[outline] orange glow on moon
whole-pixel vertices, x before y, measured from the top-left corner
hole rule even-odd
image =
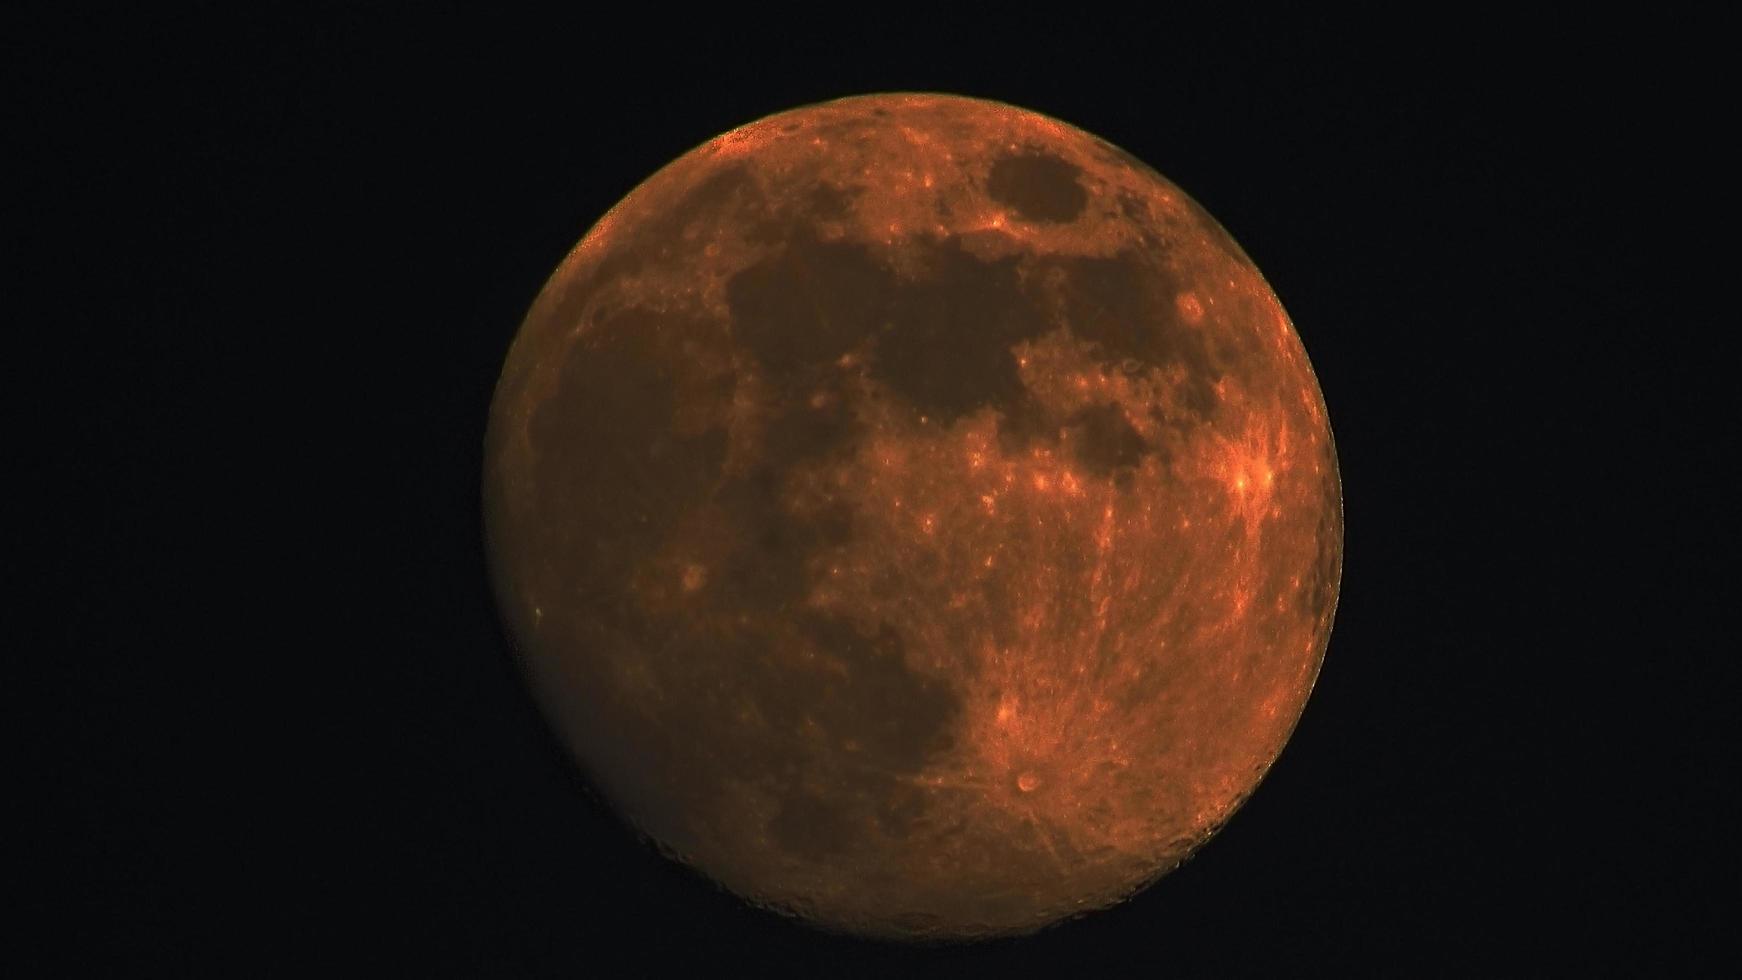
[[[1232,239],[1179,189],[1111,145],[1062,123],[1002,104],[931,94],[846,99],[768,117],[706,143],[656,173],[601,220],[553,274],[514,341],[497,388],[486,449],[485,516],[499,602],[540,703],[571,750],[625,816],[668,851],[746,897],[834,929],[891,937],[970,937],[1026,931],[1121,899],[1178,864],[1228,820],[1276,758],[1307,701],[1329,637],[1341,567],[1342,515],[1335,454],[1322,399],[1298,336],[1268,285]]]

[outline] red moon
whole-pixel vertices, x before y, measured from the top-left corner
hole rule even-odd
[[[1294,327],[1259,271],[1228,234],[1177,187],[1114,146],[1056,120],[1003,104],[944,95],[894,94],[845,99],[766,117],[704,144],[655,173],[597,223],[549,279],[512,344],[492,403],[484,473],[485,528],[499,604],[541,709],[603,793],[642,834],[740,896],[833,930],[891,938],[967,938],[1024,932],[1122,900],[1180,863],[1226,822],[1277,758],[1310,695],[1329,637],[1341,572],[1342,514],[1337,462],[1322,395]]]

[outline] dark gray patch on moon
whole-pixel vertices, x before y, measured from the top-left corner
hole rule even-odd
[[[1026,394],[1012,350],[1019,342],[1037,337],[1050,328],[1041,308],[1021,290],[1015,258],[986,261],[967,253],[956,239],[914,244],[928,272],[923,279],[901,282],[884,297],[879,313],[880,324],[874,353],[875,377],[919,412],[946,424],[986,406],[999,407],[1014,403]]]
[[[1191,421],[1207,421],[1218,407],[1214,384],[1224,375],[1204,332],[1184,322],[1174,306],[1174,278],[1131,252],[1109,258],[1073,258],[1056,263],[1064,275],[1058,293],[1062,316],[1074,336],[1095,346],[1110,367],[1128,360],[1147,366],[1183,369],[1183,382],[1180,397]]]
[[[713,511],[709,516],[728,528],[724,553],[715,558],[717,587],[708,598],[723,610],[747,610],[784,617],[789,610],[801,604],[808,594],[811,580],[810,565],[819,554],[850,541],[853,531],[851,511],[843,504],[797,513],[790,507],[782,474],[775,463],[758,466],[746,476],[725,481],[712,496]]]
[[[846,812],[836,793],[826,797],[820,793],[800,791],[786,795],[780,801],[778,810],[766,827],[770,835],[786,852],[807,860],[816,861],[845,851],[856,835]]]
[[[845,219],[850,213],[854,200],[862,195],[862,190],[855,188],[844,188],[822,180],[809,190],[805,196],[806,207],[804,213],[809,219],[836,220]]]
[[[994,162],[989,173],[986,190],[989,197],[1012,208],[1019,217],[1032,222],[1061,223],[1072,221],[1084,211],[1089,196],[1079,181],[1082,172],[1077,167],[1055,156],[1041,152],[1029,152],[1018,155],[1002,157]]]
[[[769,458],[797,464],[847,456],[859,440],[859,423],[842,393],[843,387],[839,380],[825,377],[815,379],[816,384],[796,384],[777,394],[761,433],[760,444]]]
[[[645,546],[648,533],[665,527],[705,498],[706,488],[726,458],[725,429],[715,428],[693,435],[682,435],[673,425],[679,397],[694,397],[694,391],[683,391],[665,346],[674,332],[701,334],[719,327],[708,321],[631,308],[587,332],[571,346],[555,392],[537,405],[529,421],[529,440],[541,463],[532,495],[536,518],[554,533],[540,545],[546,566],[560,568],[554,578],[587,584],[589,593],[615,589]],[[623,412],[623,405],[637,405],[635,412]]]
[[[779,380],[809,367],[834,361],[860,343],[878,322],[879,311],[892,287],[893,276],[862,245],[796,237],[787,247],[735,274],[726,285],[733,335]]]
[[[1148,444],[1130,423],[1123,409],[1113,404],[1097,404],[1084,409],[1075,414],[1070,421],[1075,457],[1091,475],[1102,478],[1128,479],[1131,472],[1151,450]]]
[[[818,650],[845,662],[851,671],[826,684],[824,703],[817,707],[820,722],[839,745],[852,740],[863,759],[883,772],[916,773],[933,757],[951,747],[951,725],[960,710],[960,700],[950,686],[924,678],[906,667],[905,642],[899,632],[884,622],[869,628],[848,620],[814,612],[803,615],[804,629]]]
[[[1015,257],[988,261],[966,252],[957,239],[917,240],[910,244],[925,272],[913,279],[897,277],[865,246],[804,236],[732,277],[727,288],[733,335],[766,367],[775,385],[803,385],[825,375],[817,373],[868,339],[874,379],[921,414],[945,424],[987,406],[1008,406],[1025,397],[1012,350],[1016,344],[1044,333],[1050,326],[1040,305],[1022,290]]]

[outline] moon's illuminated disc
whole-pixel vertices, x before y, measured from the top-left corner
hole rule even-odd
[[[1314,684],[1336,605],[1343,531],[1337,465],[1323,401],[1299,338],[1269,286],[1233,240],[1182,191],[1111,145],[1060,122],[1002,104],[938,95],[876,95],[808,107],[751,123],[685,154],[638,187],[588,233],[541,292],[511,348],[492,404],[485,474],[486,525],[499,601],[543,710],[605,794],[646,835],[737,893],[835,929],[886,936],[973,936],[1024,931],[1121,899],[1176,865],[1227,820],[1278,756]]]

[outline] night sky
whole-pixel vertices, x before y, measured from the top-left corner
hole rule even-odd
[[[941,14],[788,24],[469,20],[455,13],[54,17],[45,9],[14,16],[4,35],[9,157],[24,164],[7,200],[23,315],[9,335],[16,481],[28,490],[12,646],[28,773],[9,804],[33,823],[16,889],[43,924],[23,924],[25,975],[322,969],[428,975],[986,974],[1523,973],[1691,968],[1734,960],[1733,754],[1714,733],[1734,711],[1720,674],[1734,645],[1712,624],[1727,578],[1705,570],[1736,439],[1704,379],[1735,317],[1699,308],[1734,291],[1700,272],[1717,200],[1700,187],[1713,115],[1693,105],[1716,79],[1697,25],[1180,22],[1170,14],[1066,24]],[[1323,671],[1295,735],[1253,798],[1196,858],[1126,905],[1022,940],[921,949],[837,938],[750,908],[636,841],[586,785],[525,694],[488,590],[479,502],[485,416],[508,343],[544,280],[595,219],[646,176],[700,142],[771,112],[845,94],[935,90],[1002,100],[1059,118],[1121,146],[1193,195],[1254,258],[1295,323],[1323,389],[1340,457],[1347,525],[1340,607]]]

